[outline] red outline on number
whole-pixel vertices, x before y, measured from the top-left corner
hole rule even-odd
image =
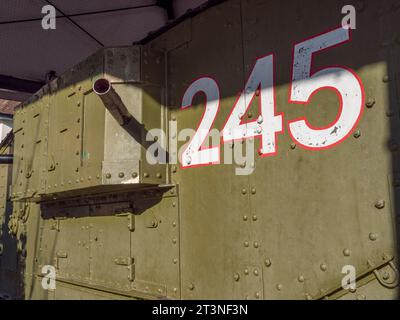
[[[349,33],[349,39],[337,44],[333,45],[312,53],[311,55],[310,70],[310,78],[317,72],[331,68],[341,68],[346,70],[353,74],[357,80],[360,86],[362,95],[361,100],[361,110],[358,117],[353,126],[345,136],[336,142],[330,145],[322,147],[310,147],[301,143],[294,138],[290,129],[290,124],[303,119],[311,129],[318,130],[323,130],[331,126],[338,121],[342,111],[343,105],[343,98],[337,88],[329,86],[320,87],[311,94],[307,101],[303,102],[291,100],[292,87],[293,83],[293,71],[295,52],[295,48],[297,44],[301,43],[314,38],[338,29],[337,27],[326,31],[306,38],[298,42],[294,43],[292,50],[292,58],[290,79],[290,85],[288,95],[288,103],[295,104],[307,105],[315,94],[321,90],[328,89],[335,91],[339,98],[339,111],[334,121],[326,126],[317,128],[310,125],[306,117],[302,117],[287,121],[288,132],[294,142],[299,144],[300,147],[309,150],[322,150],[331,148],[344,141],[353,131],[358,124],[364,111],[365,97],[365,92],[363,84],[360,77],[356,73],[355,71],[347,67],[339,65],[334,65],[322,67],[313,71],[314,54],[323,52],[323,51],[337,47],[352,41],[352,33],[351,29],[347,29]],[[338,27],[342,29],[342,26]]]
[[[206,75],[204,76],[200,76],[194,79],[186,88],[182,96],[180,109],[183,111],[185,110],[189,110],[192,105],[193,100],[195,96],[202,93],[205,97],[204,111],[199,122],[195,131],[195,135],[196,134],[203,119],[206,112],[208,102],[206,93],[202,90],[196,92],[193,96],[190,105],[183,106],[183,98],[188,88],[195,82],[203,78],[208,78],[214,81],[217,86],[218,90],[218,100],[217,111],[213,120],[211,124],[210,129],[202,142],[198,151],[211,149],[214,148],[218,148],[218,162],[212,162],[201,164],[183,166],[183,161],[182,157],[184,152],[182,152],[182,156],[178,157],[179,165],[181,169],[185,169],[212,165],[220,163],[220,140],[218,146],[211,146],[205,149],[203,145],[210,131],[211,131],[218,114],[220,110],[220,90],[217,80],[210,76]],[[194,137],[194,135],[187,144],[189,146],[192,141]],[[180,150],[177,150],[178,155]]]
[[[256,139],[256,138],[260,139],[260,147],[258,150],[258,155],[263,158],[265,157],[277,155],[278,152],[277,135],[284,133],[284,112],[276,113],[276,97],[275,86],[276,74],[275,57],[274,53],[270,53],[257,57],[254,62],[250,72],[244,84],[244,88],[248,82],[253,71],[256,65],[258,60],[272,55],[272,79],[273,98],[274,108],[274,117],[281,116],[281,130],[274,133],[275,145],[275,150],[274,152],[262,154],[261,151],[263,147],[262,138],[260,138],[263,134],[258,134],[251,137],[245,137],[234,139],[224,140],[221,134],[221,142],[226,143],[230,142],[241,141],[253,138]],[[234,110],[241,96],[246,89],[245,87],[244,89],[240,91],[233,106],[230,111],[222,128],[221,133],[224,129]],[[244,118],[253,101],[256,96],[256,92],[255,92],[245,110],[243,116]],[[261,109],[261,97],[258,97],[258,106],[259,116],[262,114]],[[249,121],[243,123],[243,117],[239,123],[240,125],[252,123],[257,122],[257,120]],[[260,83],[256,90],[261,87]]]

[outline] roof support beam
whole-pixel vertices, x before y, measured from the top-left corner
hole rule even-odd
[[[23,79],[17,78],[10,76],[4,75],[0,75],[0,89],[14,91],[19,92],[30,93],[30,94],[34,93],[40,89],[45,83],[41,82]]]

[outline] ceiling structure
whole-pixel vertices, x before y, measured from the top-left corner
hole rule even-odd
[[[204,0],[67,0],[0,0],[0,112],[11,113],[15,106],[35,92],[44,84],[49,73],[54,71],[56,75],[60,74],[102,47],[128,45],[141,40],[151,33],[176,21],[190,9],[194,9],[208,1]],[[42,13],[42,7],[51,4],[56,8],[56,30],[46,30],[42,28],[42,19],[46,15]]]

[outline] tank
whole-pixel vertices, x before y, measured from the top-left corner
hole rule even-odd
[[[343,25],[345,1],[331,1],[323,6],[317,0],[293,1],[228,0],[213,1],[131,46],[101,49],[51,82],[14,110],[13,129],[0,146],[4,160],[0,163],[0,298],[7,299],[333,299],[398,299],[398,206],[400,179],[399,171],[400,37],[397,29],[400,7],[398,1],[354,1],[355,25]]]

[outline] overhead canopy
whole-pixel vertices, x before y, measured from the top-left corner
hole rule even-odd
[[[204,0],[94,0],[88,1],[76,0],[0,0],[0,112],[11,113],[15,105],[27,98],[45,83],[46,77],[53,70],[57,76],[103,46],[114,46],[129,45],[142,39],[150,33],[163,27],[182,16],[187,10],[195,8],[208,1]],[[46,30],[42,28],[42,7],[51,4],[57,9],[56,30]]]

